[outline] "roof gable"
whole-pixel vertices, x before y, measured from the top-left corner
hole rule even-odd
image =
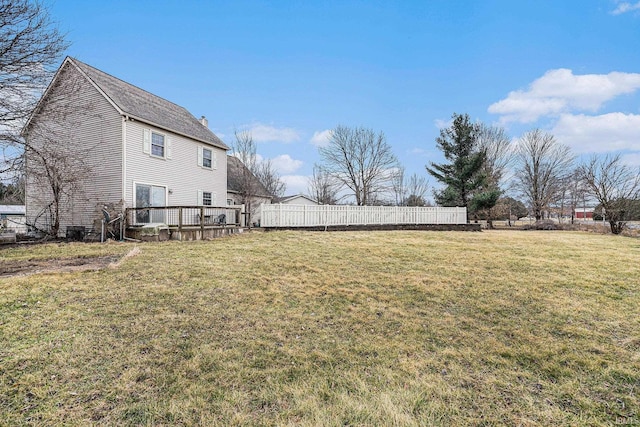
[[[183,107],[166,100],[75,59],[68,57],[65,62],[69,62],[76,66],[103,94],[121,113],[143,122],[171,131],[226,150],[230,149],[219,138]]]
[[[274,200],[274,203],[286,203],[299,198],[302,198],[314,203],[314,204],[318,204],[319,203],[315,200],[303,194],[298,194],[294,195],[290,195],[281,197]]]
[[[247,170],[247,168],[241,160],[234,156],[229,155],[227,158],[227,191],[241,193],[243,189],[242,180],[243,172]],[[272,198],[262,183],[251,173],[252,186],[256,191],[255,196],[261,197]]]

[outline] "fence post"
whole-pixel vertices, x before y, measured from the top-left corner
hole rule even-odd
[[[183,214],[182,207],[179,207],[178,214],[178,230],[181,235],[182,230],[183,216]]]

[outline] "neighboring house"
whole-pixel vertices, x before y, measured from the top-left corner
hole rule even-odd
[[[183,108],[68,56],[62,64],[22,132],[27,145],[67,153],[69,159],[76,158],[76,172],[71,174],[77,180],[68,185],[61,203],[59,234],[64,234],[68,226],[81,226],[99,230],[103,206],[115,215],[130,207],[225,205],[227,178],[227,146],[208,129],[205,117],[199,120]],[[42,230],[50,226],[53,192],[41,176],[42,165],[33,151],[26,150],[26,220]],[[61,100],[80,111],[69,110],[59,123],[52,119]],[[155,212],[159,217],[139,218],[143,222],[162,222],[163,212]],[[73,90],[68,92],[69,82],[73,82]],[[48,128],[58,129],[50,134]]]
[[[260,224],[259,207],[262,203],[270,204],[273,197],[269,193],[264,186],[242,162],[241,160],[234,156],[227,156],[227,205],[238,205],[245,204],[245,209],[251,214],[249,221],[252,224]],[[249,203],[246,203],[247,199],[249,199]]]
[[[27,230],[25,223],[26,210],[24,205],[0,205],[0,230],[5,230],[14,232],[17,234],[25,234]]]
[[[272,203],[277,203],[293,205],[319,205],[319,203],[307,196],[300,194],[295,195],[286,196],[274,199]]]

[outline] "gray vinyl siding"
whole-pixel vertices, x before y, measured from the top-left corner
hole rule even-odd
[[[122,201],[122,119],[117,111],[99,92],[89,81],[82,79],[81,89],[78,93],[78,105],[91,105],[90,111],[84,111],[83,119],[67,126],[73,127],[72,137],[60,142],[60,149],[72,156],[82,156],[86,167],[79,173],[77,187],[63,205],[60,217],[60,233],[64,234],[68,225],[80,225],[92,229],[99,227],[101,216],[101,208],[106,205],[112,210],[119,209]],[[30,179],[29,171],[30,163],[27,155],[27,179],[26,194],[27,218],[30,223],[52,200],[51,192],[44,183]],[[42,216],[37,225],[46,227],[46,221]],[[34,124],[43,115],[33,117]],[[29,142],[36,145],[40,142],[32,140]],[[44,103],[44,112],[48,106]],[[66,75],[77,75],[73,68],[73,74]],[[55,95],[55,88],[50,94]]]
[[[167,206],[194,206],[199,204],[198,197],[198,191],[202,191],[215,193],[215,206],[226,206],[226,182],[227,178],[226,161],[226,150],[211,146],[146,124],[141,122],[128,120],[125,128],[126,138],[126,149],[125,158],[126,168],[125,199],[127,207],[135,207],[134,192],[134,187],[136,183],[162,186],[168,188]],[[165,146],[168,136],[171,141],[171,158],[157,158],[143,151],[145,129],[165,135]],[[201,168],[198,164],[198,147],[204,147],[212,150],[217,158],[217,169],[212,169]]]

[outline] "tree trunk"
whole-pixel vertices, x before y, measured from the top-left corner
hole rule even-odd
[[[624,227],[624,223],[623,222],[615,221],[609,221],[610,225],[611,231],[613,234],[617,235],[621,233]]]

